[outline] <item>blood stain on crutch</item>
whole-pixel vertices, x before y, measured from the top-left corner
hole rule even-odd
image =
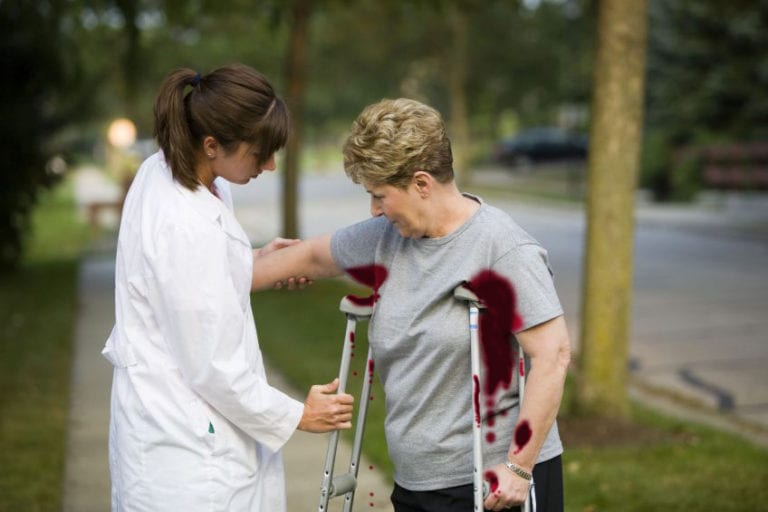
[[[481,352],[486,371],[484,391],[486,399],[486,406],[489,411],[489,426],[493,427],[493,420],[496,394],[499,389],[509,389],[516,365],[515,353],[509,340],[510,334],[522,327],[522,320],[516,310],[516,297],[513,285],[504,277],[490,270],[483,270],[468,282],[471,289],[485,305],[485,311],[480,317],[480,341],[482,348]],[[495,442],[495,434],[490,432],[485,436],[488,442]],[[478,404],[475,410],[479,410]]]
[[[478,375],[473,375],[473,381],[474,385],[473,394],[474,409],[475,415],[475,422],[480,425],[481,421],[480,395],[481,389]]]

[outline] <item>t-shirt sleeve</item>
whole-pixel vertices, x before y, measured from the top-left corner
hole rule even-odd
[[[339,268],[345,270],[375,263],[376,249],[387,227],[388,221],[382,217],[375,217],[337,230],[333,235],[331,241],[331,254],[334,261]]]
[[[516,302],[516,311],[522,322],[522,326],[517,332],[525,330],[562,315],[563,310],[554,286],[553,275],[546,250],[538,244],[529,243],[517,246],[496,261],[493,270],[509,278],[515,292]]]

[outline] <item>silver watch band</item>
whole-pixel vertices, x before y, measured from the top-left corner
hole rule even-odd
[[[515,464],[511,462],[506,462],[505,465],[506,467],[517,475],[526,480],[531,482],[532,477],[531,473],[527,472]]]

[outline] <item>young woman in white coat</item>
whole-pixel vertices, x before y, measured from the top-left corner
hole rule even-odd
[[[116,323],[102,354],[114,365],[109,445],[113,511],[285,511],[285,488],[280,449],[296,429],[319,433],[351,427],[352,396],[335,394],[337,382],[312,387],[303,405],[268,384],[249,300],[252,275],[260,257],[291,243],[279,239],[255,251],[232,212],[228,181],[243,185],[263,172],[275,170],[275,152],[284,146],[288,133],[288,109],[264,77],[248,66],[226,66],[203,76],[187,68],[174,71],[163,82],[155,102],[155,133],[161,150],[143,162],[126,197],[119,233],[116,264]]]

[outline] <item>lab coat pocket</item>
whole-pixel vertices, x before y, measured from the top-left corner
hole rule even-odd
[[[116,325],[112,330],[101,353],[115,368],[125,368],[136,365],[137,361],[134,353],[130,345],[121,341]]]
[[[205,404],[198,399],[193,399],[190,403],[190,414],[193,424],[193,431],[195,436],[202,441],[208,451],[214,451],[216,444],[216,427],[213,416],[209,412]]]

